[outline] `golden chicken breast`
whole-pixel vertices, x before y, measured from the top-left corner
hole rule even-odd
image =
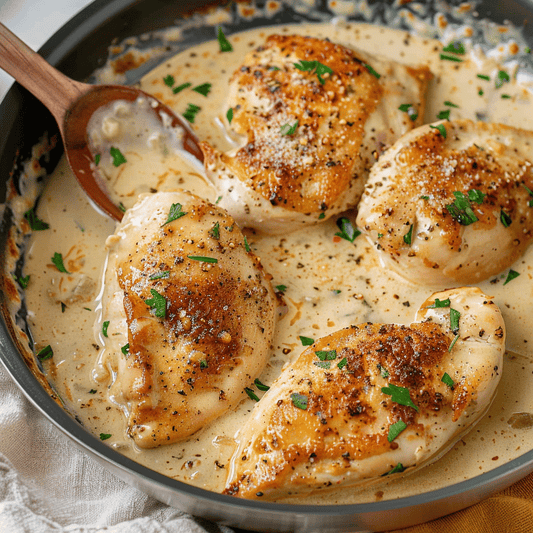
[[[452,446],[488,409],[500,379],[505,343],[505,327],[498,307],[477,288],[460,288],[437,293],[424,302],[411,325],[368,323],[349,327],[318,340],[304,351],[277,379],[256,406],[249,421],[237,434],[238,447],[234,453],[224,493],[244,498],[273,500],[289,496],[369,482],[386,474],[415,468],[436,459]]]
[[[383,263],[412,281],[435,285],[456,283],[472,285],[507,268],[523,253],[533,237],[533,178],[531,166],[533,159],[533,132],[518,129],[498,124],[474,123],[467,119],[422,126],[404,136],[382,156],[373,168],[359,206],[357,224],[368,236],[378,251]]]
[[[280,233],[292,227],[330,217],[356,204],[360,197],[368,171],[378,154],[404,133],[422,122],[426,88],[430,75],[426,67],[412,68],[366,55],[326,40],[294,35],[271,35],[263,45],[247,55],[242,65],[234,74],[230,83],[228,105],[231,128],[244,139],[242,147],[227,153],[221,153],[207,143],[203,143],[206,173],[221,195],[220,205],[226,208],[242,226],[251,226],[265,232]],[[411,114],[398,108],[410,104]]]
[[[115,233],[106,241],[109,249],[102,308],[102,320],[106,327],[105,348],[98,365],[109,370],[104,373],[110,387],[110,398],[122,407],[127,417],[127,432],[142,449],[178,441],[189,436],[231,408],[245,396],[244,388],[260,373],[267,361],[274,327],[276,297],[259,263],[233,219],[222,209],[186,192],[169,192],[144,196],[125,216]]]

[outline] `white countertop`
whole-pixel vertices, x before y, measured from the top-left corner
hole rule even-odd
[[[0,21],[32,48],[37,50],[63,25],[93,0],[0,0]],[[0,101],[13,83],[13,78],[0,70]]]

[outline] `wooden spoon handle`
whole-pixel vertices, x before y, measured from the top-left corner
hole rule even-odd
[[[52,113],[62,131],[66,111],[79,97],[90,89],[89,85],[72,80],[54,68],[16,36],[6,27],[0,23],[0,67],[38,98]]]

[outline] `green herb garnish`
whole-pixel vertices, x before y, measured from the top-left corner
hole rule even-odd
[[[177,94],[185,89],[190,87],[192,84],[189,82],[185,82],[177,87],[173,88],[172,92],[174,93],[172,94]]]
[[[247,252],[251,252],[251,249],[247,240],[247,238],[244,234],[243,239],[244,239],[245,251]]]
[[[497,75],[495,83],[495,87],[497,88],[501,88],[502,87],[504,83],[506,83],[510,81],[510,77],[508,73],[506,71],[500,70]]]
[[[233,108],[231,108],[227,111],[226,115],[226,119],[227,117],[228,123],[232,124],[230,123],[232,122],[234,113]]]
[[[187,108],[185,112],[183,113],[183,117],[191,123],[194,123],[195,119],[196,116],[201,109],[200,107],[194,104],[189,103]]]
[[[174,85],[175,81],[174,77],[170,74],[167,75],[167,76],[163,78],[163,83],[169,87],[171,87]]]
[[[449,375],[448,373],[444,373],[444,374],[441,380],[444,384],[448,386],[452,389],[454,388],[455,384],[453,380]]]
[[[410,393],[408,388],[397,386],[391,383],[389,383],[388,387],[382,387],[381,390],[384,394],[390,395],[392,401],[401,405],[408,406],[414,408],[417,412],[420,409],[415,405],[410,397]]]
[[[276,285],[275,288],[278,292],[284,293],[287,289],[287,286],[285,285],[279,284],[281,285]]]
[[[30,275],[27,275],[23,277],[19,276],[15,278],[18,283],[22,289],[26,289],[28,286],[30,278]]]
[[[450,328],[454,334],[457,334],[459,330],[459,321],[461,314],[460,312],[455,309],[451,308],[450,309]]]
[[[259,401],[259,398],[251,388],[247,387],[244,388],[246,389],[244,389],[249,398],[257,402]]]
[[[449,298],[444,300],[440,300],[436,298],[433,304],[427,307],[428,309],[437,308],[444,308],[449,307],[451,303]]]
[[[145,300],[145,303],[155,311],[155,316],[159,318],[166,318],[166,301],[165,297],[155,290],[151,289],[152,298]]]
[[[125,157],[119,149],[115,147],[111,147],[110,150],[110,154],[113,160],[113,164],[116,168],[122,164],[126,163],[127,161]]]
[[[458,105],[453,103],[449,101],[445,101],[444,104],[444,105],[455,108],[459,108],[459,106]]]
[[[347,364],[347,359],[345,356],[337,365],[338,368],[342,370]]]
[[[412,243],[413,224],[411,224],[409,229],[408,231],[403,237],[404,242],[408,245],[411,245]]]
[[[287,123],[281,126],[280,131],[281,135],[285,136],[289,136],[293,135],[296,131],[298,127],[299,122],[297,119],[295,123],[291,125],[291,124]]]
[[[474,202],[480,205],[482,204],[486,194],[480,191],[475,189],[472,189],[468,191],[468,197],[471,202]]]
[[[298,408],[304,410],[306,410],[308,406],[308,397],[302,394],[298,393],[292,393],[291,396],[292,403]]]
[[[200,360],[199,366],[200,364],[200,369],[204,369],[208,368],[208,364],[206,360]]]
[[[447,60],[457,62],[462,62],[463,60],[462,58],[455,56],[454,56],[447,54],[441,53],[440,55],[440,59],[443,60]]]
[[[453,340],[448,348],[448,352],[451,352],[452,349],[455,344],[459,338],[459,334],[457,334],[454,338]]]
[[[37,231],[49,229],[49,224],[41,220],[35,213],[34,208],[32,208],[24,213],[24,217],[28,222],[32,231]]]
[[[190,259],[196,261],[210,263],[214,264],[218,263],[218,259],[210,257],[202,256],[186,256]]]
[[[464,55],[466,51],[464,45],[459,41],[455,41],[446,46],[442,51],[461,55]]]
[[[98,165],[101,159],[101,154],[97,153],[99,154],[95,154],[94,158],[94,162],[95,166],[99,166]]]
[[[200,85],[193,88],[192,90],[206,97],[207,97],[209,93],[211,90],[212,84],[208,82],[205,83]]]
[[[455,220],[460,224],[466,226],[478,221],[478,219],[471,207],[469,198],[463,193],[459,191],[454,191],[453,194],[455,198],[454,202],[445,206],[452,217]]]
[[[430,128],[438,130],[439,134],[444,138],[448,137],[447,136],[447,132],[445,127],[443,124],[433,125],[430,124],[429,126]]]
[[[390,475],[392,474],[404,472],[405,468],[402,464],[403,463],[398,463],[394,468],[387,472],[381,475],[384,476]]]
[[[368,72],[374,76],[378,79],[380,79],[381,75],[371,66],[368,64],[364,64],[364,65]]]
[[[102,441],[110,438],[113,436],[110,434],[104,433],[100,433],[100,435],[99,436]]]
[[[399,420],[399,421],[391,425],[389,428],[387,439],[389,442],[393,442],[407,427],[407,424],[401,420]]]
[[[335,235],[340,237],[353,243],[354,241],[361,233],[358,229],[355,228],[349,219],[345,217],[340,217],[342,218],[337,219],[336,223],[340,230],[340,232],[336,232]]]
[[[60,253],[55,252],[53,257],[51,259],[52,262],[60,272],[67,273],[69,273],[64,266],[62,254]]]
[[[121,352],[126,356],[130,355],[129,354],[129,347],[130,349],[129,343],[128,343],[121,347]]]
[[[416,110],[413,106],[412,104],[401,104],[398,109],[401,111],[406,112],[411,120],[414,121],[418,118],[418,114]]]
[[[167,219],[165,222],[161,227],[162,227],[186,215],[187,213],[183,211],[182,210],[182,206],[180,203],[176,203],[171,205]]]
[[[220,225],[217,221],[209,231],[209,234],[214,238],[218,240],[220,237]]]
[[[325,80],[322,76],[326,75],[330,75],[334,72],[331,68],[317,61],[308,61],[302,60],[298,63],[294,63],[294,65],[298,70],[306,72],[315,73],[318,78],[320,83],[323,85],[325,84]]]
[[[303,336],[299,336],[299,338],[303,346],[309,346],[313,344],[314,343],[314,339],[307,337]]]
[[[509,215],[502,209],[500,213],[500,219],[502,223],[506,228],[510,226],[512,222],[510,215]]]
[[[449,109],[447,110],[440,111],[437,115],[437,118],[441,120],[448,120],[450,115],[450,111],[451,112]]]
[[[254,381],[254,385],[256,386],[258,390],[263,391],[268,391],[270,387],[264,384],[257,378]]]
[[[153,280],[168,279],[170,276],[170,271],[168,270],[164,271],[162,271],[151,275],[148,280],[155,281]]]
[[[387,369],[380,364],[377,364],[377,368],[380,373],[380,375],[382,378],[386,378],[390,375]]]
[[[224,34],[222,29],[219,27],[218,29],[217,36],[220,48],[220,52],[229,52],[233,51],[233,47]]]
[[[337,354],[336,350],[320,350],[314,352],[321,361],[332,360],[336,359],[337,355]]]
[[[103,336],[107,338],[108,336],[108,329],[110,322],[111,321],[104,321],[102,325],[102,332]]]
[[[521,274],[517,272],[511,269],[510,269],[508,273],[505,282],[502,284],[505,285],[520,275]]]
[[[43,348],[37,353],[37,357],[40,361],[44,361],[53,357],[53,351],[50,345],[48,345]]]
[[[486,81],[490,81],[490,77],[487,75],[481,74],[477,74],[477,77],[481,79]]]

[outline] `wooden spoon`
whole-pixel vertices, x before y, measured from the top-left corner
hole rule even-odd
[[[183,143],[184,149],[203,162],[203,154],[200,148],[198,139],[184,120],[177,117],[172,110],[151,96],[136,88],[116,85],[91,85],[75,81],[62,74],[0,23],[0,67],[38,98],[50,111],[58,123],[68,161],[78,181],[89,197],[107,214],[119,222],[124,214],[110,199],[106,191],[104,182],[95,169],[94,158],[89,149],[87,139],[87,126],[92,115],[99,108],[117,100],[135,101],[140,95],[155,101],[154,108],[159,118],[163,112],[171,117],[173,127],[181,126],[184,131]]]

